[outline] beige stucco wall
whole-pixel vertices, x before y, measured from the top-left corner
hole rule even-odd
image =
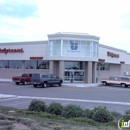
[[[30,69],[26,70],[28,69],[0,69],[0,78],[9,79],[11,79],[13,75],[14,76],[20,76],[24,73],[44,73],[48,74],[49,72],[49,70],[47,69],[42,69],[36,70]]]
[[[130,65],[126,64],[121,64],[120,68],[120,72],[123,76],[124,75],[126,71],[127,72],[130,74]]]
[[[102,77],[103,78],[106,78],[112,76],[124,75],[124,72],[128,72],[130,75],[130,62],[129,57],[130,59],[130,54],[126,52],[126,51],[111,47],[104,45],[99,44],[99,48],[98,59],[105,59],[105,62],[103,63],[110,63],[110,70],[108,71],[97,71],[97,77],[100,81]],[[119,54],[119,58],[107,56],[107,52],[111,52],[117,54]],[[122,61],[126,63],[125,64],[121,64],[120,62]]]
[[[123,76],[124,74],[124,72],[128,72],[130,75],[130,65],[122,64],[110,64],[110,70],[106,71],[97,70],[97,76],[96,76],[99,80],[99,81],[103,78],[107,78],[111,76],[120,76],[118,75]]]
[[[124,75],[120,73],[120,64],[110,64],[109,76],[113,76]]]
[[[103,78],[106,78],[110,76],[109,71],[98,71],[97,69],[97,81],[99,81]]]
[[[99,44],[99,49],[98,58],[101,59],[105,59],[105,62],[108,63],[115,63],[120,64],[120,61],[124,61],[126,65],[127,64],[130,64],[130,59],[129,61],[130,54],[126,52],[126,51],[111,47]],[[117,54],[119,54],[119,58],[107,56],[107,52],[111,52]]]
[[[34,42],[27,42],[11,43],[2,43],[0,44],[0,48],[2,49],[6,48],[7,49],[19,49],[23,48],[23,51],[25,52],[21,53],[16,52],[14,53],[10,53],[4,54],[6,53],[0,53],[0,60],[30,60],[30,57],[43,57],[43,61],[45,58],[45,60],[47,59],[48,49],[48,42],[46,41],[36,41]]]
[[[24,52],[22,53],[17,53],[19,52],[14,53],[10,53],[4,54],[6,53],[0,53],[0,60],[30,60],[30,57],[43,57],[43,60],[47,60],[48,50],[48,41],[36,41],[32,42],[25,42],[9,43],[2,43],[0,44],[0,48],[2,49],[6,48],[7,49],[19,49],[23,48]],[[45,73],[49,73],[49,70],[45,69],[46,70],[42,69],[37,70],[33,69],[23,69],[23,66],[22,69],[7,69],[1,68],[0,71],[0,78],[6,78],[11,79],[13,75],[14,76],[19,76],[23,74],[24,73],[37,73],[35,72],[43,73],[41,72]]]

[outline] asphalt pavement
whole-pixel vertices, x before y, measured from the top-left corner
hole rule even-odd
[[[87,87],[97,87],[101,85],[101,83],[95,83],[91,84],[83,83],[63,83],[62,86],[67,87],[82,87],[80,88]],[[0,99],[9,98],[14,98],[18,96],[12,95],[10,95],[0,94]],[[2,79],[1,77],[0,82],[5,82],[10,83],[8,82],[12,83],[13,82],[12,79]]]
[[[58,102],[62,104],[63,105],[74,104],[79,105],[84,108],[89,108],[91,109],[97,106],[106,106],[109,110],[114,111],[121,112],[119,113],[124,113],[125,111],[130,109],[130,105],[129,98],[130,88],[122,88],[119,86],[104,86],[97,84],[93,84],[93,86],[88,86],[91,84],[78,84],[79,86],[77,87],[72,83],[70,87],[69,84],[63,84],[61,88],[59,85],[55,85],[51,87],[49,85],[46,89],[41,87],[35,88],[31,85],[22,85],[24,84],[17,85],[13,82],[12,81],[8,82],[4,81],[0,81],[0,105],[7,106],[15,107],[20,109],[27,108],[32,99],[36,99],[43,100],[47,105],[54,101],[54,102]],[[80,86],[82,85],[84,85],[85,86]]]
[[[97,83],[90,83],[92,84],[84,83],[64,83],[61,85],[68,87],[97,87],[101,85],[101,83],[99,82]],[[2,79],[1,77],[0,82],[13,82],[12,79]]]

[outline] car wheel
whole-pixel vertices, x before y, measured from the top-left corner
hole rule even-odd
[[[27,85],[27,81],[24,81],[23,84],[26,85]]]
[[[45,81],[42,86],[42,87],[46,88],[47,87],[47,83]]]
[[[126,87],[126,85],[127,84],[123,83],[121,85],[122,88]]]
[[[19,82],[16,82],[16,85],[19,85]]]
[[[103,84],[103,86],[107,86],[107,82],[104,81]]]
[[[37,86],[37,85],[33,85],[35,89]]]
[[[59,86],[61,86],[62,82],[63,81],[59,81]]]

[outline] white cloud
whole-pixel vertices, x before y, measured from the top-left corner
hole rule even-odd
[[[5,0],[0,0],[0,3],[3,3],[4,1]]]
[[[23,40],[21,41],[32,40],[42,40],[47,39],[47,34],[61,31],[72,32],[82,32],[92,34],[100,37],[100,43],[129,51],[130,53],[130,48],[129,48],[123,45],[127,44],[126,45],[130,44],[130,29],[125,27],[125,23],[129,18],[130,20],[129,16],[124,18],[123,15],[125,15],[130,12],[129,4],[129,0],[54,0],[35,0],[33,1],[37,7],[37,16],[31,16],[25,19],[23,19],[9,18],[4,16],[0,17],[2,24],[0,24],[0,42],[4,42],[14,40],[12,41],[17,41]],[[20,2],[28,2],[27,4],[33,0],[29,1],[25,0]],[[8,35],[8,38],[6,38],[6,35]],[[2,0],[0,0],[1,3]]]

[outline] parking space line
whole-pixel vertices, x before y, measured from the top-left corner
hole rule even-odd
[[[92,100],[80,99],[75,99],[61,98],[46,97],[38,97],[24,96],[20,96],[14,95],[14,97],[1,100],[0,101],[4,101],[18,99],[34,99],[45,100],[60,101],[67,101],[67,103],[63,103],[65,104],[69,103],[68,104],[72,102],[82,102],[87,103],[85,102],[90,103],[95,103],[108,104],[121,105],[125,105],[130,106],[130,102],[125,102],[111,101],[96,100]],[[16,105],[27,103],[30,103],[28,102],[25,102],[21,103],[17,103]],[[6,94],[5,97],[7,96]]]
[[[72,99],[62,98],[58,98],[44,97],[36,97],[22,96],[17,97],[19,98],[32,99],[37,99],[48,100],[52,100],[63,101],[76,102],[83,102],[96,103],[108,104],[121,105],[129,105],[130,107],[130,102],[123,102],[109,101],[96,100],[92,100],[78,99]]]
[[[15,97],[11,98],[6,98],[0,99],[0,101],[5,101],[9,100],[18,99],[18,97]]]

